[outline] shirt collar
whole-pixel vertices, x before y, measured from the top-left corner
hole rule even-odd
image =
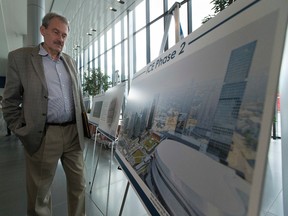
[[[52,59],[48,52],[45,50],[42,44],[40,44],[39,55],[41,55],[43,57],[48,56]],[[61,60],[60,59],[62,60],[63,56],[62,58],[62,52],[60,52],[59,57],[57,60]]]

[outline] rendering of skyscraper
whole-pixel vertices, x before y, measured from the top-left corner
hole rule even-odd
[[[240,108],[245,91],[248,76],[253,57],[254,52],[256,45],[256,41],[254,41],[235,49],[231,53],[226,74],[224,80],[215,114],[214,120],[212,125],[211,134],[208,145],[207,152],[225,161],[231,148],[232,142],[232,138],[233,134],[237,121]]]

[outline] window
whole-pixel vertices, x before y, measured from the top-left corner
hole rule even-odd
[[[94,58],[98,57],[99,53],[98,52],[99,50],[98,45],[98,41],[97,39],[94,43]]]
[[[150,46],[150,60],[152,61],[159,56],[162,41],[164,34],[164,16],[150,25],[150,44],[147,44],[147,40],[146,35],[147,31],[146,27],[146,1],[150,1],[149,8],[149,23],[164,14],[164,2],[167,2],[167,8],[170,9],[175,2],[183,2],[178,0],[142,0],[134,9],[128,8],[129,11],[123,12],[123,17],[117,17],[117,22],[106,26],[104,30],[97,29],[97,36],[93,42],[85,41],[81,46],[86,49],[79,48],[77,52],[73,50],[73,43],[68,44],[67,50],[73,53],[77,61],[77,65],[82,75],[87,70],[88,66],[91,68],[100,68],[100,70],[110,76],[111,81],[114,75],[115,69],[119,71],[120,80],[124,80],[128,78],[128,72],[133,73],[137,72],[147,65],[147,46]],[[187,16],[187,9],[188,1],[181,5],[179,13],[179,17],[184,37],[188,35],[188,20],[192,21],[192,25],[193,31],[202,25],[202,20],[208,15],[213,15],[211,0],[201,0],[197,1],[190,1],[192,5],[192,12],[193,18]],[[84,14],[88,11],[81,8],[77,13],[71,24],[78,27],[78,23],[82,23],[81,19],[86,15],[92,23],[97,23],[97,17],[93,17],[92,14]],[[168,40],[169,48],[175,45],[175,21],[172,15],[168,35]],[[133,39],[129,40],[130,44],[129,57],[128,54],[128,28],[130,33],[129,38],[133,33]],[[131,15],[128,27],[128,14]],[[76,33],[75,38],[81,38]],[[115,49],[115,60],[113,55]],[[101,27],[95,25],[96,28]],[[102,35],[98,35],[101,31]],[[114,28],[112,32],[113,24]]]
[[[135,30],[138,31],[138,30],[146,25],[146,2],[145,0],[140,3],[140,4],[136,6],[135,11]]]
[[[135,51],[136,57],[135,55],[136,65],[136,72],[143,68],[146,64],[146,29],[142,29],[142,30],[136,33],[135,36]],[[140,29],[145,26],[146,26],[146,1],[144,0],[138,5],[136,7],[134,11],[135,13],[135,31],[139,30]]]
[[[192,25],[193,31],[200,27],[202,25],[202,21],[206,16],[214,14],[215,13],[211,10],[213,6],[211,3],[211,0],[202,0],[200,1],[192,1],[192,16],[193,14],[192,21]]]
[[[123,20],[122,21],[123,29],[122,29],[124,36],[124,38],[127,38],[127,31],[128,33],[127,29],[128,31],[127,22],[127,16],[124,16]]]
[[[100,57],[100,71],[101,69],[102,73],[105,73],[104,69],[105,67],[105,58],[103,57],[105,57],[103,53]]]
[[[182,30],[183,34],[182,37],[186,37],[187,35],[188,30],[187,21],[187,3],[182,5],[181,5],[179,9],[179,20]],[[175,35],[176,31],[175,26],[176,28],[175,21],[174,15],[171,19],[171,21],[168,35],[169,41],[169,48],[170,48],[176,44],[176,40]],[[174,0],[169,0],[168,3],[168,10],[173,6],[175,2],[178,2]],[[201,2],[202,4],[202,1]]]
[[[122,62],[124,63],[124,67],[122,64],[122,68],[124,68],[124,73],[122,70],[121,77],[121,81],[124,80],[128,79],[128,69],[129,71],[128,66],[128,42],[129,41],[125,40],[123,45],[124,53],[124,60],[122,56]]]
[[[187,3],[183,5],[180,8],[180,13],[179,15],[180,23],[183,33],[183,37],[186,37],[188,33],[188,24],[187,9]]]
[[[84,65],[83,63],[84,70],[87,69],[88,65],[88,50],[87,48],[84,52]]]
[[[94,61],[93,60],[89,62],[87,67],[90,69],[92,69],[94,66]]]
[[[121,21],[118,21],[115,25],[115,37],[114,35],[115,39],[115,44],[116,44],[120,43],[121,39]]]
[[[95,58],[94,63],[94,68],[98,69],[97,68],[99,67],[98,62],[98,58]]]
[[[107,53],[107,69],[106,74],[109,76],[108,81],[112,81],[113,72],[112,71],[112,66],[113,62],[112,61],[112,50],[110,49]]]
[[[163,17],[150,26],[150,40],[151,44],[150,48],[151,52],[151,61],[159,56],[159,53],[163,37],[164,33]]]
[[[107,38],[107,45],[106,49],[109,50],[107,49],[111,49],[112,45],[112,29],[110,28],[107,32],[106,36]]]
[[[161,15],[163,14],[163,0],[150,0],[150,21],[154,20],[155,19]]]
[[[91,62],[93,59],[94,58],[93,53],[93,45],[92,43],[89,47],[89,57],[88,61]]]
[[[122,70],[122,63],[121,65],[122,59],[121,48],[121,44],[120,44],[116,46],[115,49],[115,71],[119,70],[118,71],[118,75],[121,76]]]
[[[168,10],[172,7],[175,2],[180,2],[176,0],[168,0]]]
[[[164,34],[164,18],[162,18],[150,25],[150,55],[151,61],[159,56],[159,53],[162,41]],[[150,22],[154,20],[158,17],[162,15],[164,10],[163,7],[163,0],[150,0]]]
[[[105,44],[104,35],[102,35],[100,39],[100,54],[103,54],[105,51]]]
[[[135,52],[136,54],[136,72],[143,68],[147,64],[146,61],[146,29],[143,29],[135,35],[136,47],[135,46],[136,50]]]
[[[80,68],[84,67],[83,66],[83,62],[84,58],[83,52],[81,52],[79,62],[80,62],[79,67]]]

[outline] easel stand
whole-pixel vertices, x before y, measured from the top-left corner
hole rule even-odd
[[[90,176],[92,176],[93,164],[95,156],[95,151],[97,140],[98,127],[96,125],[96,128],[94,140],[93,150],[93,154],[91,162],[91,172]],[[97,160],[98,162],[99,159],[99,155]],[[89,181],[89,185],[91,182],[92,181]],[[88,151],[87,149],[86,153],[87,155],[87,151]],[[86,161],[86,157],[85,155],[85,159]]]
[[[164,51],[165,46],[167,41],[168,35],[169,30],[172,17],[173,16],[174,16],[175,24],[175,43],[179,42],[180,41],[181,33],[180,29],[181,29],[180,25],[179,16],[179,10],[181,6],[181,4],[177,2],[175,2],[173,6],[169,9],[168,14],[167,20],[166,18],[165,21],[165,25],[164,34],[162,40],[161,46],[160,48],[159,55],[161,55]]]
[[[94,139],[94,147],[95,147],[96,140],[97,136],[97,127],[98,126],[94,125],[96,129],[95,128]],[[86,148],[86,149],[84,157],[84,161],[86,161],[88,150],[87,144],[85,148]],[[95,148],[94,148],[93,152],[94,152]]]
[[[128,193],[128,191],[130,184],[128,180],[126,187],[124,194],[124,195],[121,206],[119,214],[119,216],[121,216],[123,211],[126,200],[127,195]]]
[[[111,150],[111,154],[110,163],[109,170],[108,185],[107,199],[106,212],[106,216],[108,216],[108,212],[109,200],[110,189],[111,177],[112,164],[114,153],[114,142],[116,141],[112,141]]]
[[[106,137],[106,138],[112,142],[111,147],[111,155],[109,168],[108,185],[107,199],[106,212],[106,216],[108,216],[109,198],[110,190],[111,176],[112,164],[114,153],[114,148],[115,138],[114,140],[107,136],[103,133],[99,132]],[[92,181],[89,183],[91,184],[90,189],[90,194],[92,193],[93,185],[94,185],[95,177],[96,175],[99,162],[99,159],[102,152],[103,145],[102,141],[101,143],[100,150],[96,163],[95,167]],[[94,155],[95,154],[96,138],[95,139],[95,140],[93,152],[93,157],[91,167],[93,167]],[[92,168],[91,171],[92,173]]]
[[[89,182],[89,184],[91,184],[90,190],[90,194],[91,194],[95,178],[98,166],[101,153],[102,153],[103,143],[101,143],[100,150],[99,154],[97,158],[96,165],[95,167],[92,181]],[[91,167],[91,177],[92,175],[92,166]],[[94,159],[93,161],[92,159],[92,164],[93,164]]]

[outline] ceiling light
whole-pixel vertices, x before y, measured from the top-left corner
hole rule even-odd
[[[73,49],[77,50],[77,48],[80,48],[80,45],[76,44],[75,44]]]
[[[110,10],[116,12],[117,10],[115,8],[111,7],[110,6]]]
[[[119,3],[124,4],[125,2],[121,0],[117,0]]]

